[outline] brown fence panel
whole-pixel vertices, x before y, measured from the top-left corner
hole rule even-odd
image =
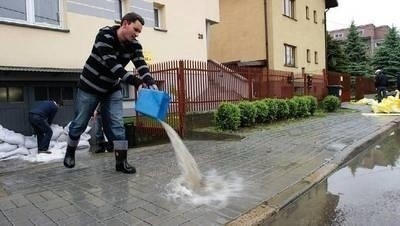
[[[307,90],[306,87],[306,81],[304,75],[300,73],[297,73],[293,75],[293,77],[294,95],[299,96],[306,95]]]
[[[376,93],[374,81],[374,78],[366,77],[355,77],[355,86],[356,90],[355,99],[358,100],[364,98],[364,95],[367,94],[372,94]]]
[[[342,86],[342,90],[341,99],[343,102],[347,102],[351,100],[351,92],[352,94],[351,85],[351,78],[349,74],[342,73],[330,71],[327,71],[328,86],[329,85],[340,85]]]
[[[278,98],[289,98],[293,97],[294,93],[294,74],[290,72],[285,71],[273,70],[268,70],[268,75],[267,73],[268,78],[267,89],[267,97]]]
[[[159,89],[165,91],[170,94],[171,100],[168,115],[165,121],[169,123],[168,124],[179,132],[182,130],[182,120],[179,116],[178,92],[179,92],[178,88],[179,82],[178,78],[179,70],[179,61],[171,61],[150,65],[149,66],[150,70],[154,79],[155,79]],[[139,135],[143,134],[144,135],[154,137],[165,137],[166,135],[164,130],[158,122],[154,120],[137,113],[136,122],[136,130],[135,132]]]
[[[319,101],[323,99],[327,94],[327,87],[325,75],[311,74],[306,75],[311,77],[311,88],[308,90],[311,91],[307,94],[310,95],[311,95],[317,98]]]

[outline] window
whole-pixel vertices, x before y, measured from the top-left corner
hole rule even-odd
[[[317,23],[317,12],[315,9],[313,12],[314,23]]]
[[[72,100],[73,98],[73,88],[71,87],[35,87],[34,90],[35,101],[54,99],[53,100],[61,99],[64,100]]]
[[[0,0],[0,21],[4,21],[37,25],[47,26],[52,27],[60,27],[60,7],[59,0]]]
[[[284,57],[285,66],[294,67],[295,67],[295,50],[296,48],[297,47],[286,44],[284,45],[284,49],[285,59]]]
[[[161,4],[157,3],[154,3],[153,7],[154,13],[154,28],[162,29],[166,29],[165,16],[165,6]]]
[[[314,60],[315,64],[318,64],[318,53],[316,50],[314,53]]]
[[[309,12],[309,8],[310,7],[306,6],[306,19],[309,20],[310,18]]]
[[[122,9],[123,9],[122,5],[122,1],[124,0],[116,0],[114,1],[115,7],[114,5],[115,9],[115,20],[119,21],[121,20],[123,15],[121,14],[123,14]]]
[[[310,63],[311,62],[310,49],[307,49],[306,54],[306,58],[308,63]]]
[[[160,10],[158,8],[154,8],[154,27],[159,28],[160,28],[161,24],[160,19],[159,13],[160,15]]]
[[[0,87],[0,103],[13,102],[23,102],[24,100],[24,96],[23,87]]]
[[[294,1],[296,0],[283,0],[284,10],[283,8],[283,13],[286,17],[287,16],[291,18],[294,18]]]

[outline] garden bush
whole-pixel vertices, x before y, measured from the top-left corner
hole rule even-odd
[[[298,102],[294,101],[296,100],[291,99],[287,100],[286,99],[287,106],[288,104],[289,112],[288,118],[295,118],[297,116],[298,106]]]
[[[263,101],[256,101],[252,104],[254,104],[257,110],[256,117],[256,122],[259,123],[264,123],[269,121],[268,114],[269,116],[269,109],[267,104]]]
[[[335,112],[340,106],[340,101],[338,97],[331,95],[327,96],[326,96],[322,102],[322,105],[325,111],[330,112]]]
[[[267,98],[267,99],[262,100],[266,103],[269,110],[268,115],[268,121],[272,121],[277,119],[278,105],[276,101],[274,100],[276,99],[271,99]]]
[[[240,124],[240,110],[238,106],[234,104],[230,103],[222,103],[218,108],[216,113],[215,114],[215,121],[217,128],[224,130],[236,130],[239,128]]]
[[[278,108],[277,114],[277,118],[278,120],[287,119],[289,116],[289,107],[285,100],[281,99],[277,99],[275,100]]]
[[[296,96],[292,98],[292,99],[297,102],[298,106],[296,114],[296,117],[305,117],[309,116],[308,102],[306,98],[298,96]]]
[[[244,127],[253,125],[255,122],[257,111],[257,109],[254,104],[248,101],[243,101],[238,104],[238,106],[240,110],[240,125]]]
[[[310,115],[314,115],[315,112],[318,107],[318,102],[316,98],[317,97],[311,96],[307,96],[303,97],[308,101],[308,110],[310,114]]]

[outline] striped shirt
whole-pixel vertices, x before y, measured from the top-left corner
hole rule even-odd
[[[121,88],[120,81],[137,86],[142,83],[142,81],[149,85],[153,85],[155,83],[149,71],[149,68],[144,59],[142,47],[140,43],[136,40],[132,42],[121,44],[118,39],[117,34],[118,25],[111,27],[105,27],[100,29],[96,37],[91,53],[86,62],[81,75],[78,86],[81,89],[87,92],[101,95],[111,93]],[[133,73],[125,70],[125,66],[130,62],[128,61],[132,61],[140,76],[134,76]]]

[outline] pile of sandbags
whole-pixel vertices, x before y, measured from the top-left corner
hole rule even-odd
[[[68,130],[69,124],[63,128],[60,126],[52,123],[51,128],[53,132],[49,148],[49,150],[53,153],[49,154],[44,153],[38,154],[37,149],[37,140],[36,135],[29,136],[25,136],[3,127],[0,124],[0,161],[8,159],[12,159],[17,158],[33,162],[44,162],[56,159],[60,159],[64,157],[65,151],[67,144]],[[89,140],[91,136],[87,133],[92,129],[88,126],[85,132],[81,136],[80,141],[78,145],[78,150],[85,150],[90,148]]]

